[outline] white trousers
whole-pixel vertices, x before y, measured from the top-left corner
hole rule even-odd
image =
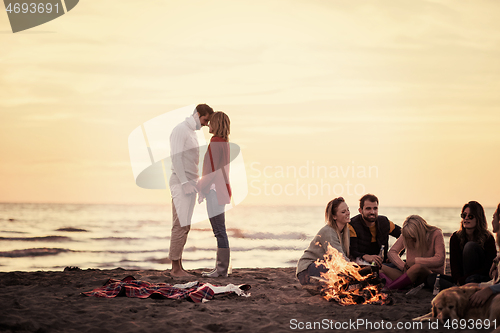
[[[171,183],[170,188],[172,196],[172,214],[173,218],[172,225],[170,242],[169,257],[170,260],[180,260],[182,257],[182,253],[187,240],[187,236],[190,230],[190,226],[196,200],[196,193],[187,195],[183,192],[181,184],[172,185]]]

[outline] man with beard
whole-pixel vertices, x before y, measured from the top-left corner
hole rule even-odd
[[[375,262],[379,267],[386,261],[387,257],[389,234],[397,239],[401,234],[401,228],[390,221],[387,217],[378,215],[378,208],[379,202],[377,196],[370,194],[366,194],[360,200],[359,214],[353,217],[349,225],[350,231],[350,255],[353,260],[359,258],[364,260],[369,263]],[[379,256],[382,244],[384,247],[384,254],[383,258]]]

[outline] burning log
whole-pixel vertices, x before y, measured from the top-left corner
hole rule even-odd
[[[369,268],[363,268],[353,263],[346,261],[341,253],[329,245],[323,261],[317,261],[316,264],[324,264],[328,269],[327,273],[322,273],[320,281],[323,287],[320,294],[328,301],[334,301],[341,305],[364,304],[375,304],[388,305],[392,304],[392,299],[386,294],[380,291],[384,285],[382,280],[378,277],[378,272],[374,272]]]

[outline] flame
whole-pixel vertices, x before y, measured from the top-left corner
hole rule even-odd
[[[327,267],[328,271],[320,274],[323,279],[324,286],[322,293],[325,299],[329,301],[334,300],[341,305],[364,304],[387,304],[391,302],[387,294],[380,292],[382,285],[376,274],[372,273],[364,276],[360,274],[360,267],[353,263],[346,261],[341,253],[329,244],[323,261],[317,260],[315,265],[323,264]]]

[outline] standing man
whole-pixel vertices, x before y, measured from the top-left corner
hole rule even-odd
[[[192,116],[188,117],[174,128],[170,137],[170,150],[172,165],[172,174],[169,181],[169,185],[172,197],[172,207],[173,219],[170,243],[169,258],[172,262],[172,269],[170,275],[174,277],[192,276],[182,268],[182,254],[189,230],[196,200],[196,182],[199,177],[198,173],[199,153],[199,144],[195,132],[208,124],[210,118],[213,113],[213,109],[205,104],[200,104],[196,108]]]
[[[349,225],[350,231],[350,254],[353,259],[361,258],[369,263],[375,262],[380,267],[387,258],[389,234],[397,239],[401,234],[401,228],[390,221],[387,217],[378,215],[378,208],[379,202],[377,196],[370,194],[366,194],[360,200],[359,214],[353,217]],[[383,259],[379,255],[382,244],[385,246]]]

